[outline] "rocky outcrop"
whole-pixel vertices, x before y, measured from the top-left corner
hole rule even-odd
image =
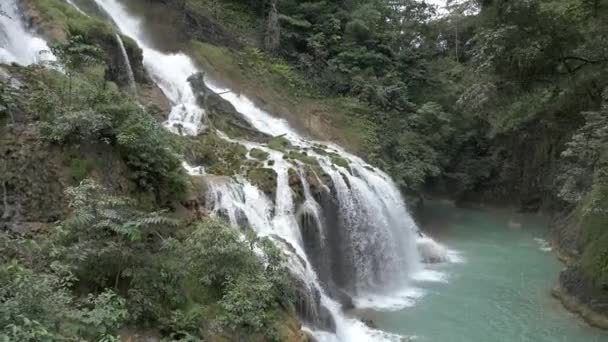
[[[38,131],[34,127],[17,125],[12,127],[0,127],[0,193],[1,197],[0,206],[0,229],[7,229],[15,232],[26,233],[43,229],[48,225],[59,220],[64,216],[66,204],[63,194],[64,185],[60,179],[64,179],[58,151],[41,141]]]
[[[296,294],[296,301],[295,305],[298,316],[302,321],[314,328],[332,332],[336,332],[336,326],[333,317],[327,308],[321,304],[321,297],[319,291],[310,284],[306,284],[300,277],[292,274],[291,277],[291,282]]]
[[[13,103],[5,103],[1,99],[0,120],[0,229],[5,229],[21,233],[28,233],[46,228],[47,225],[58,220],[63,217],[65,206],[63,191],[63,173],[58,150],[53,148],[48,144],[40,140],[40,134],[37,126],[30,123],[37,118],[25,109],[25,104],[21,102],[20,98],[15,98]],[[12,88],[16,91],[28,91],[26,83],[18,78],[18,68],[5,69],[0,67],[0,80],[3,86]]]
[[[208,87],[205,82],[205,74],[201,72],[189,77],[188,80],[193,90],[199,104],[205,111],[209,122],[216,128],[234,138],[245,138],[252,141],[260,142],[268,139],[267,135],[256,130],[234,107],[231,103],[225,100]]]
[[[556,285],[552,292],[553,296],[559,299],[566,308],[582,317],[588,324],[604,329],[608,329],[608,291],[596,288],[591,285],[593,283],[576,267],[571,267],[561,272],[558,285]]]
[[[117,32],[111,25],[97,18],[86,16],[62,0],[22,0],[20,4],[29,26],[35,29],[41,35],[53,43],[64,42],[71,36],[80,36],[88,43],[99,46],[103,63],[107,66],[106,78],[122,87],[129,87],[130,83],[123,53],[116,36]],[[147,74],[143,64],[143,51],[131,38],[121,35],[120,37],[123,42],[136,83],[142,104],[147,105],[155,105],[159,110],[161,119],[165,119],[170,110],[170,104],[163,93]]]

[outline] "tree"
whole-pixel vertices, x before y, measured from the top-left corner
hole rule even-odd
[[[3,303],[0,307],[0,339],[8,341],[46,341],[83,340],[115,341],[117,330],[126,318],[125,300],[111,291],[107,290],[97,295],[90,295],[82,300],[71,295],[69,288],[73,279],[68,275],[61,276],[53,273],[42,273],[26,267],[16,261],[0,263],[0,299]]]
[[[71,215],[58,229],[56,238],[63,262],[70,266],[80,281],[100,288],[111,287],[118,289],[121,279],[128,278],[129,272],[140,264],[148,253],[146,239],[162,237],[162,232],[172,227],[176,227],[179,222],[166,216],[161,212],[147,212],[137,209],[134,201],[127,197],[114,195],[91,179],[85,179],[76,187],[71,187],[66,190],[66,194],[70,200],[69,205],[73,211]]]
[[[58,43],[51,47],[51,50],[58,60],[60,64],[60,66],[64,68],[68,77],[68,101],[67,106],[68,110],[71,109],[72,99],[72,80],[75,73],[83,68],[94,64],[100,61],[101,50],[97,46],[89,44],[83,37],[78,35],[76,36],[70,36],[65,43]]]

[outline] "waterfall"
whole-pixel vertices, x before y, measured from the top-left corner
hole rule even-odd
[[[198,71],[193,62],[189,57],[182,53],[166,54],[154,49],[149,46],[141,29],[140,21],[128,15],[122,5],[114,0],[95,0],[96,4],[110,16],[120,31],[134,40],[142,50],[144,66],[153,79],[172,103],[172,108],[167,120],[164,124],[169,130],[175,133],[185,135],[195,135],[205,128],[205,112],[197,103],[196,98],[187,79]]]
[[[129,58],[129,57],[120,34],[117,33],[115,36],[123,57],[123,63],[126,70],[130,88],[133,95],[134,93],[134,96],[137,92],[134,74],[132,68]]]
[[[206,207],[211,213],[224,219],[237,229],[250,229],[260,236],[268,237],[287,254],[290,272],[295,276],[305,298],[304,328],[320,341],[399,341],[402,337],[373,329],[346,314],[343,309],[353,302],[365,304],[380,296],[392,299],[392,293],[409,293],[411,276],[420,269],[420,258],[416,246],[416,225],[408,212],[398,189],[389,176],[335,145],[308,140],[293,130],[285,120],[274,117],[254,105],[252,101],[220,87],[208,80],[209,88],[222,96],[258,131],[274,136],[280,135],[318,161],[321,177],[313,171],[307,171],[301,162],[286,159],[284,154],[260,143],[237,141],[248,149],[257,148],[269,153],[269,166],[276,175],[275,198],[270,198],[260,189],[243,177],[222,177],[206,175],[203,166],[193,167],[183,163],[188,172],[204,177],[207,188]],[[130,15],[118,0],[95,0],[96,4],[107,13],[121,33],[133,39],[143,51],[145,69],[173,104],[165,126],[174,133],[196,135],[206,127],[206,114],[198,104],[187,78],[199,71],[192,60],[184,53],[164,53],[151,47],[142,30],[140,20]],[[313,195],[307,175],[314,173],[313,179],[320,183]],[[300,182],[303,194],[296,194],[292,188],[293,182]],[[332,159],[337,157],[344,161],[337,166]],[[229,139],[219,131],[220,138]]]
[[[28,65],[37,63],[50,62],[56,59],[51,53],[47,43],[42,39],[34,35],[27,30],[23,21],[17,4],[17,0],[2,0],[0,3],[0,12],[5,13],[0,15],[0,63],[15,63],[23,65]]]

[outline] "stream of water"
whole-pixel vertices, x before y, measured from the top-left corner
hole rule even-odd
[[[548,293],[561,268],[541,238],[545,235],[542,222],[529,217],[493,212],[462,210],[443,204],[430,205],[425,226],[435,239],[419,234],[398,189],[389,176],[334,144],[311,141],[292,129],[286,121],[266,113],[244,96],[223,89],[211,80],[206,80],[211,89],[219,93],[257,130],[272,136],[283,136],[292,146],[318,161],[317,172],[325,174],[325,181],[299,161],[286,158],[284,152],[271,149],[267,144],[230,139],[218,131],[221,137],[251,149],[258,148],[269,154],[266,166],[276,174],[276,189],[272,198],[244,177],[217,177],[205,174],[203,165],[185,168],[195,176],[204,178],[208,188],[207,208],[211,213],[224,218],[235,227],[249,226],[259,235],[269,237],[288,255],[290,270],[301,283],[310,315],[303,317],[304,329],[320,341],[399,341],[403,338],[438,342],[501,341],[588,341],[592,342],[607,341],[605,335],[581,324],[564,310]],[[196,135],[206,129],[206,115],[187,79],[201,70],[185,53],[157,50],[146,35],[141,18],[131,12],[119,0],[90,0],[108,15],[121,33],[132,38],[142,48],[145,69],[173,104],[165,126],[175,134]],[[0,8],[10,16],[0,16],[0,62],[15,62],[26,65],[40,62],[41,51],[49,50],[46,42],[30,32],[20,19],[15,0],[1,2]],[[347,313],[342,309],[340,292],[351,297],[357,309]],[[320,318],[323,310],[328,312],[336,328],[324,327]],[[303,188],[302,198],[297,198],[290,184],[294,176]],[[371,318],[379,329],[369,327],[358,319],[359,314]],[[347,167],[334,164],[331,155],[347,160]],[[314,194],[309,180],[316,178],[322,185]],[[122,49],[124,63],[129,64],[127,53]],[[442,241],[449,249],[434,241]]]

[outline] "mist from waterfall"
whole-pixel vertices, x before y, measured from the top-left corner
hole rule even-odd
[[[276,172],[277,182],[273,199],[243,177],[224,177],[205,175],[204,166],[192,167],[183,163],[190,174],[204,177],[207,188],[207,208],[211,213],[227,220],[233,227],[248,227],[261,236],[269,237],[288,257],[289,269],[302,283],[307,296],[318,299],[319,305],[311,305],[312,316],[318,316],[320,311],[327,310],[335,324],[335,331],[319,328],[315,317],[304,320],[305,328],[320,341],[399,341],[401,337],[374,329],[343,312],[340,298],[353,297],[353,301],[361,306],[371,303],[376,307],[385,305],[376,298],[386,298],[386,307],[412,305],[407,301],[401,301],[400,293],[411,302],[411,277],[422,269],[416,242],[417,227],[407,210],[398,188],[388,175],[334,144],[314,141],[305,138],[292,129],[285,120],[274,117],[257,107],[250,99],[220,87],[211,80],[207,80],[209,87],[233,105],[240,114],[258,131],[274,136],[282,136],[294,146],[307,151],[307,155],[316,159],[322,172],[330,179],[330,184],[321,180],[318,174],[312,176],[322,185],[314,195],[303,164],[296,160],[287,160],[283,153],[272,149],[264,144],[246,141],[231,141],[244,145],[248,150],[258,148],[269,154],[268,166]],[[196,135],[206,127],[206,117],[187,79],[201,70],[184,53],[165,53],[151,47],[143,31],[140,20],[131,15],[118,0],[93,0],[97,5],[107,13],[121,33],[133,39],[143,51],[144,67],[172,103],[172,108],[165,126],[176,134]],[[37,43],[22,51],[9,41],[15,36],[9,35],[6,54],[24,61],[35,60],[39,47],[46,46],[45,41],[28,34],[27,38]],[[290,185],[294,174],[303,189],[303,198],[299,202]],[[10,21],[9,29],[23,36],[27,34],[21,22]],[[348,167],[335,165],[330,155],[338,156],[348,162]],[[11,12],[2,7],[8,13],[17,15],[18,11],[14,0]],[[126,64],[130,60],[123,45],[122,53]],[[6,28],[9,18],[2,18],[0,22]],[[323,146],[324,153],[318,152],[318,146]],[[230,139],[219,131],[220,136]]]

